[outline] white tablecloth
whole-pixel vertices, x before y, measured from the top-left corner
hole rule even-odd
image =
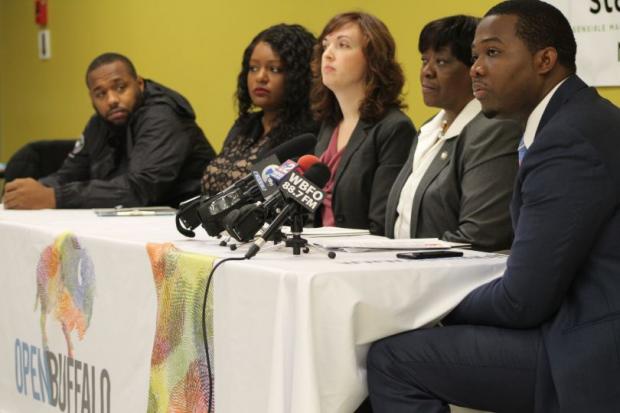
[[[352,412],[365,396],[365,357],[369,344],[380,337],[431,324],[455,306],[470,290],[503,273],[506,258],[470,252],[463,258],[415,261],[397,260],[393,252],[355,254],[339,253],[335,260],[328,260],[322,251],[294,257],[288,248],[267,248],[250,261],[225,262],[216,272],[213,286],[214,296],[215,404],[217,413],[236,412]],[[197,240],[186,239],[175,231],[174,217],[127,217],[99,218],[91,211],[0,211],[0,279],[6,299],[0,300],[0,412],[59,411],[18,390],[19,359],[25,352],[16,350],[18,341],[42,349],[40,310],[35,310],[37,264],[42,250],[66,231],[73,233],[88,252],[96,268],[98,293],[94,302],[90,329],[82,340],[74,339],[76,358],[96,368],[94,375],[98,380],[104,367],[112,378],[113,412],[147,411],[149,385],[148,380],[157,302],[149,260],[145,248],[146,242],[173,243],[179,250],[211,254],[221,257],[242,255],[218,245],[219,241],[209,238],[199,228]],[[58,352],[66,352],[62,331],[48,323],[49,343]],[[25,378],[36,383],[41,378],[31,374]],[[128,390],[122,383],[132,383]]]
[[[412,261],[396,260],[394,251],[370,254],[341,254],[332,262],[319,252],[305,256],[273,258],[259,255],[251,262],[228,262],[218,269],[215,276],[215,328],[216,404],[219,412],[236,412],[253,411],[275,413],[300,412],[352,412],[366,396],[365,359],[369,344],[379,338],[433,323],[455,306],[470,290],[502,274],[506,258],[475,258],[476,253],[466,253],[466,258]]]

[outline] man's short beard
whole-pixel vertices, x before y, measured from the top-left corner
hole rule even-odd
[[[106,122],[110,127],[115,128],[123,128],[129,123],[134,112],[141,106],[142,106],[144,97],[143,96],[143,91],[138,89],[136,96],[136,101],[134,106],[132,110],[128,114],[126,121],[121,124],[116,124],[107,120],[107,118],[101,113],[98,110],[94,104],[92,104],[93,107],[98,116]]]

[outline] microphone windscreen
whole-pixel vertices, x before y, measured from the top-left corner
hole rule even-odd
[[[304,155],[299,158],[297,163],[299,168],[303,171],[306,172],[309,168],[315,164],[320,162],[319,158],[317,156],[310,154],[306,155]]]
[[[310,133],[305,133],[289,140],[262,154],[260,158],[263,159],[271,155],[276,155],[276,156],[281,164],[288,159],[298,158],[303,155],[313,153],[316,143],[316,136]]]
[[[305,172],[304,177],[305,178],[322,189],[326,185],[329,180],[331,173],[329,169],[326,164],[319,162],[313,165]]]

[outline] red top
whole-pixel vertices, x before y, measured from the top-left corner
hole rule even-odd
[[[335,181],[336,171],[339,165],[342,156],[343,150],[337,151],[337,145],[339,128],[336,127],[330,139],[330,142],[325,152],[319,157],[320,161],[327,165],[331,173],[331,175],[323,190],[324,194],[322,216],[322,226],[335,226],[335,219],[332,204],[333,197],[332,199],[334,185]]]

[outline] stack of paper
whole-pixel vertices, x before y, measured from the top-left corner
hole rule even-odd
[[[470,246],[469,244],[455,243],[440,240],[436,238],[412,239],[390,239],[385,237],[370,235],[361,235],[353,237],[326,237],[318,239],[311,238],[310,242],[319,247],[332,250],[340,250],[350,252],[356,252],[372,250],[407,250],[411,251],[420,250],[459,248],[466,248]]]
[[[308,239],[318,237],[345,237],[367,235],[369,234],[369,231],[364,229],[355,229],[351,228],[331,227],[308,228],[304,227],[301,236]],[[284,226],[282,228],[282,232],[287,235],[291,234],[290,227]]]

